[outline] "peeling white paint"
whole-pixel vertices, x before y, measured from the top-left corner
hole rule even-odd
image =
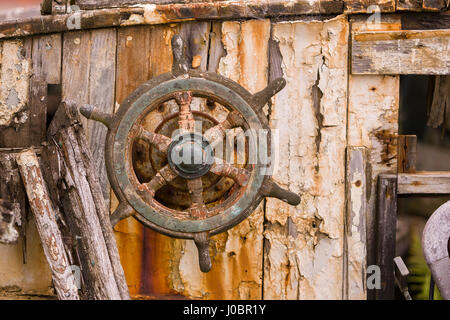
[[[1,49],[0,84],[0,126],[7,126],[13,123],[22,123],[27,120],[27,115],[19,115],[18,113],[24,110],[28,102],[29,90],[29,80],[31,72],[31,62],[23,56],[23,41],[19,40],[9,40],[0,44]]]
[[[292,21],[273,24],[273,37],[279,44],[281,54],[283,58],[282,67],[287,87],[274,97],[270,119],[271,127],[279,130],[280,140],[280,169],[274,179],[282,185],[302,195],[302,203],[295,208],[275,199],[267,199],[266,215],[269,225],[264,235],[269,244],[265,248],[264,299],[338,299],[342,297],[343,233],[345,186],[346,109],[347,91],[347,51],[348,23],[346,17],[341,16],[325,21]],[[314,100],[313,93],[315,85],[322,96],[318,105]],[[297,232],[290,234],[288,223],[293,223]]]

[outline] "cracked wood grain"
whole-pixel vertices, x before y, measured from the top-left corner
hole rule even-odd
[[[22,152],[17,155],[17,161],[22,178],[24,183],[31,209],[35,217],[38,230],[42,243],[47,261],[52,271],[52,277],[56,291],[60,300],[79,300],[78,290],[75,284],[75,280],[65,251],[61,234],[57,224],[56,217],[40,167],[37,156],[33,150],[29,149]]]
[[[97,110],[110,114],[114,113],[116,47],[116,30],[112,29],[100,29],[102,30],[85,31],[65,33],[63,43],[62,89],[62,99],[76,101],[79,105],[88,104],[95,106]],[[93,157],[93,161],[99,177],[103,195],[107,204],[109,205],[110,190],[105,167],[104,151],[107,129],[103,124],[93,121],[89,121],[83,117],[83,122]]]
[[[348,125],[348,131],[347,138],[349,147],[366,147],[368,151],[367,180],[367,190],[368,194],[366,218],[367,228],[366,232],[367,260],[367,265],[376,264],[376,214],[376,198],[377,178],[380,173],[395,173],[397,169],[397,146],[398,124],[399,94],[399,76],[369,75],[349,75]],[[397,30],[401,28],[399,17],[387,18],[381,20],[381,30]],[[351,18],[352,32],[367,31],[368,26],[363,19]],[[368,290],[367,295],[370,300],[374,297],[374,290]],[[370,113],[366,112],[370,108]]]
[[[346,110],[347,88],[347,51],[348,23],[343,15],[333,19],[321,21],[317,20],[273,23],[272,38],[278,44],[282,59],[281,67],[288,86],[273,98],[270,125],[279,134],[279,165],[273,178],[276,182],[294,192],[302,194],[302,203],[295,208],[275,199],[267,198],[266,211],[267,226],[264,232],[264,299],[338,299],[342,298],[343,234],[345,183]]]

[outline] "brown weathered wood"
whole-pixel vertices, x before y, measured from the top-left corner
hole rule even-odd
[[[410,30],[406,31],[382,31],[364,32],[356,33],[352,38],[352,74],[430,74],[441,75],[450,74],[450,57],[448,54],[448,50],[450,38],[450,30]]]
[[[435,29],[450,29],[450,15],[448,11],[439,14],[435,13],[403,13],[401,16],[402,26],[402,30],[412,30]]]
[[[252,18],[265,18],[285,16],[293,16],[303,14],[338,14],[343,12],[343,1],[337,0],[310,1],[306,0],[297,0],[293,2],[261,2],[256,0],[241,2],[219,2],[191,3],[145,5],[126,8],[116,8],[77,12],[56,15],[35,17],[23,20],[7,21],[0,23],[0,38],[22,37],[36,34],[62,32],[73,30],[73,20],[79,17],[81,29],[104,28],[118,26],[146,25],[162,24],[195,20],[226,20]]]
[[[377,263],[381,272],[381,290],[375,290],[375,298],[378,300],[393,300],[395,287],[394,266],[396,235],[397,211],[397,180],[396,175],[380,174],[378,183],[377,216]]]
[[[398,173],[416,173],[416,156],[417,136],[413,135],[399,135],[397,144],[398,148],[397,157],[398,155],[397,161],[397,165]]]
[[[53,2],[53,0],[43,0],[41,4],[41,14],[44,15],[48,15],[52,14]]]
[[[376,245],[376,206],[378,175],[382,173],[395,173],[397,168],[397,144],[400,76],[372,75],[350,75],[349,80],[348,115],[347,128],[347,145],[352,146],[365,146],[369,153],[368,175],[367,220],[367,265],[375,265],[377,252]],[[401,30],[400,17],[383,15],[376,30]],[[367,23],[367,17],[350,17],[352,33],[370,31],[374,26]],[[367,290],[368,299],[374,299],[374,290]],[[365,111],[371,109],[370,113]]]
[[[30,82],[29,123],[29,137],[30,141],[33,145],[38,146],[44,141],[46,136],[47,114],[47,107],[51,102],[48,96],[48,84],[61,84],[61,34],[53,34],[34,37],[32,41],[32,74]]]
[[[421,11],[422,9],[422,1],[424,0],[397,0],[396,9],[399,11]]]
[[[59,197],[67,220],[72,233],[73,241],[78,247],[82,268],[83,277],[87,284],[87,288],[90,298],[99,299],[129,299],[128,291],[109,219],[108,210],[103,197],[95,168],[92,162],[92,156],[81,124],[81,120],[75,103],[62,103],[49,127],[48,134],[49,141],[57,144],[56,151],[49,148],[44,149],[43,154],[44,158],[51,159],[50,155],[52,151],[57,152],[59,156],[59,162],[49,166],[53,168],[59,168],[52,177],[49,177],[49,184],[59,186]]]
[[[344,0],[344,6],[345,12],[350,14],[363,13],[374,13],[375,11],[382,12],[394,12],[396,8],[396,1],[394,0]]]
[[[344,284],[344,299],[348,299],[352,300],[359,299],[366,299],[366,287],[365,278],[361,274],[361,270],[366,270],[367,263],[366,258],[366,237],[367,189],[368,185],[367,176],[367,160],[368,152],[366,147],[347,147],[346,174],[346,218],[344,222],[344,227],[346,232],[344,240],[346,249],[344,248],[345,255],[344,274],[346,277]]]
[[[430,30],[426,31],[413,31],[385,34],[355,35],[353,62],[353,72],[364,74],[447,74],[450,72],[449,59],[445,49],[443,49],[448,47],[450,33],[446,30]],[[379,58],[374,57],[379,54]]]
[[[112,29],[97,30],[65,33],[64,37],[63,46],[62,87],[62,99],[76,101],[79,105],[90,104],[103,112],[112,114],[114,110],[116,42],[116,30]],[[109,204],[110,195],[109,182],[107,178],[104,155],[105,142],[107,129],[103,124],[83,118],[82,120],[93,157],[93,162],[98,174],[102,188],[103,195],[107,204]]]
[[[217,72],[221,58],[227,55],[222,42],[222,23],[217,21],[211,22],[210,45],[209,52],[208,71],[213,72]]]
[[[427,172],[405,173],[398,173],[398,194],[431,194],[440,195],[450,194],[450,172],[428,171]]]
[[[446,8],[446,4],[445,0],[423,0],[422,4],[422,8],[425,10],[430,11],[439,11],[445,8]]]
[[[42,241],[45,255],[52,271],[54,285],[59,299],[64,300],[79,300],[78,291],[75,282],[64,247],[61,234],[59,230],[56,218],[44,179],[41,172],[37,156],[33,150],[29,149],[22,152],[17,155],[17,161],[26,190],[31,208],[34,214],[38,231]]]
[[[427,125],[435,129],[445,123],[445,116],[450,113],[450,74],[445,76],[435,76],[431,103],[429,110]],[[432,81],[432,79],[429,80]]]

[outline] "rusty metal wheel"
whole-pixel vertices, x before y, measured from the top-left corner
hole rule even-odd
[[[100,112],[91,106],[84,106],[80,110],[85,117],[104,123],[109,129],[105,149],[108,178],[120,204],[110,218],[113,225],[125,218],[133,216],[146,226],[164,234],[178,238],[193,239],[198,247],[200,267],[203,272],[208,272],[212,266],[207,246],[210,236],[228,230],[249,216],[265,196],[276,197],[296,206],[301,201],[299,196],[274,184],[266,169],[271,164],[261,160],[260,154],[270,158],[271,152],[271,136],[267,118],[261,110],[271,97],[286,86],[283,78],[277,79],[262,91],[253,95],[235,82],[214,73],[189,70],[184,54],[184,44],[179,36],[173,36],[172,43],[174,60],[172,72],[157,77],[142,85],[123,102],[116,114],[111,115]],[[240,163],[217,155],[218,146],[225,140],[227,130],[240,130],[245,133],[244,162]],[[224,112],[221,120],[209,114],[193,109],[191,104],[196,100],[204,101],[203,105],[213,108],[219,106]],[[150,130],[145,124],[148,118],[167,107],[170,113]],[[202,128],[196,127],[196,123],[202,124]]]

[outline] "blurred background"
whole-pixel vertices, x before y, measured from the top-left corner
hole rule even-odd
[[[8,20],[16,18],[23,18],[33,16],[40,15],[40,4],[42,0],[0,0],[0,20]]]

